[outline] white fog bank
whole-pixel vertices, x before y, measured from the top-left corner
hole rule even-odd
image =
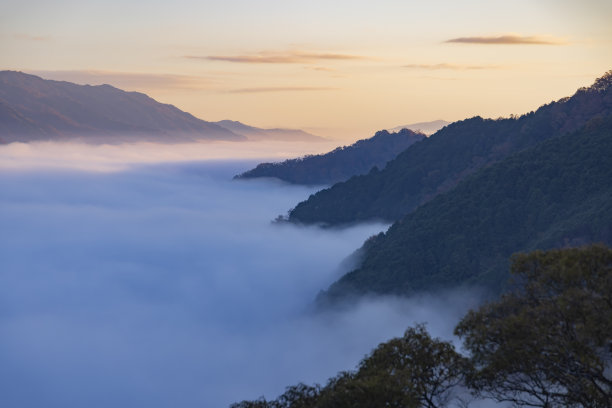
[[[0,144],[0,171],[15,169],[51,168],[58,169],[76,169],[94,171],[115,171],[124,170],[133,164],[194,161],[201,160],[220,160],[251,159],[279,161],[289,158],[300,157],[304,155],[326,153],[338,146],[338,142],[333,140],[312,142],[260,141],[229,142],[225,141],[167,144],[160,144],[148,142],[141,142],[129,144],[112,144],[98,145],[69,142],[41,142]],[[254,160],[253,165],[258,163]]]
[[[315,190],[271,181],[232,181],[231,176],[252,166],[255,162],[194,162],[129,165],[121,154],[106,161],[119,165],[110,173],[76,170],[106,152],[92,148],[90,158],[81,151],[58,169],[4,166],[0,174],[0,391],[4,407],[223,407],[233,402],[265,396],[273,399],[290,384],[322,382],[340,370],[352,369],[378,343],[402,334],[406,326],[425,321],[433,335],[449,337],[456,322],[478,300],[467,295],[423,296],[410,299],[370,299],[348,310],[314,314],[309,311],[316,294],[339,276],[338,265],[368,237],[386,228],[378,223],[334,231],[269,223]],[[57,151],[55,146],[45,153],[50,161]]]

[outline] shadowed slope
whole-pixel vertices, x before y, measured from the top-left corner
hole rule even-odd
[[[136,92],[126,92],[108,85],[93,86],[73,84],[69,82],[46,80],[35,76],[13,71],[1,71],[0,76],[0,135],[7,142],[16,141],[53,140],[79,137],[87,141],[129,141],[147,139],[165,142],[181,140],[240,140],[245,138],[213,123],[204,121],[171,105],[158,102],[144,94]]]
[[[382,168],[399,153],[418,141],[426,138],[423,134],[414,132],[406,129],[396,133],[390,133],[386,131],[377,132],[372,138],[361,140],[349,146],[340,147],[326,154],[312,155],[277,163],[262,163],[255,168],[236,177],[238,178],[275,177],[291,183],[311,185],[330,184],[346,180],[355,175],[367,173],[374,167]]]
[[[249,126],[238,121],[226,120],[214,122],[214,123],[231,131],[238,135],[244,136],[250,140],[267,140],[290,141],[309,141],[313,142],[320,141],[325,141],[326,139],[306,132],[300,129],[292,129],[278,128],[266,129]]]
[[[451,191],[441,195],[393,224],[386,233],[382,233],[368,240],[364,245],[364,260],[359,268],[345,275],[329,289],[323,298],[330,299],[369,292],[406,294],[418,290],[438,289],[466,284],[476,284],[499,290],[507,279],[508,259],[514,252],[573,246],[596,242],[612,243],[612,119],[611,115],[605,119],[594,119],[580,131],[547,141],[529,150],[519,153],[468,178]]]
[[[494,120],[477,117],[454,123],[447,126],[422,142],[412,146],[400,154],[381,171],[355,177],[317,193],[290,211],[290,221],[301,223],[318,223],[333,225],[376,219],[391,221],[397,220],[438,195],[456,186],[458,182],[479,169],[501,160],[514,153],[533,146],[547,139],[577,130],[593,117],[604,117],[612,113],[612,70],[589,88],[580,89],[573,96],[543,106],[536,111],[514,118]]]

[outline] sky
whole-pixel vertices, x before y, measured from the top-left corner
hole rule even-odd
[[[295,0],[161,1],[77,0],[4,0],[0,6],[0,41],[1,69],[21,70],[47,78],[94,84],[109,83],[123,89],[144,92],[164,103],[170,103],[207,121],[230,119],[261,127],[286,127],[301,128],[323,136],[357,139],[370,136],[374,131],[410,123],[441,119],[452,121],[474,116],[496,117],[529,112],[543,104],[571,94],[579,87],[588,85],[612,67],[612,2],[605,0],[566,0],[466,1],[436,0],[427,2],[384,0],[375,2],[362,0],[311,1]]]
[[[346,272],[352,263],[343,262],[370,236],[387,227],[381,224],[367,224],[339,230],[271,224],[271,220],[316,190],[269,180],[232,181],[231,176],[252,167],[255,161],[191,161],[189,157],[172,161],[133,162],[141,153],[141,146],[125,146],[109,155],[104,147],[65,145],[60,149],[47,148],[45,161],[43,145],[39,145],[35,157],[39,167],[3,168],[0,174],[0,356],[0,399],[6,407],[225,407],[242,399],[275,398],[285,387],[300,382],[323,383],[339,371],[351,369],[379,343],[402,334],[406,327],[426,321],[430,334],[448,339],[461,316],[480,301],[479,291],[464,290],[437,294],[423,294],[409,298],[369,298],[345,309],[313,311],[316,294]],[[7,155],[31,161],[33,152],[0,145],[0,163]],[[101,169],[100,163],[114,164]]]

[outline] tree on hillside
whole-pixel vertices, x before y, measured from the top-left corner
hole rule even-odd
[[[389,395],[396,395],[398,404],[385,406],[406,407],[404,400],[414,401],[418,407],[435,408],[448,406],[455,398],[456,387],[461,384],[468,369],[468,360],[455,351],[451,343],[430,337],[423,325],[419,325],[414,328],[408,328],[403,337],[393,339],[378,346],[369,357],[360,363],[357,379],[374,379],[386,389]]]
[[[254,401],[245,401],[232,405],[232,408],[367,408],[379,407],[400,408],[440,408],[450,406],[457,396],[454,392],[468,371],[468,360],[457,353],[451,343],[430,337],[423,325],[407,329],[403,336],[381,344],[368,356],[362,360],[356,372],[342,372],[329,380],[323,388],[316,385],[312,387],[301,384],[287,388],[285,393],[272,402],[262,398]]]
[[[456,334],[462,337],[476,367],[468,382],[478,395],[523,406],[550,408],[555,407],[612,407],[612,251],[600,245],[576,249],[556,250],[517,255],[513,260],[512,272],[517,282],[517,289],[502,297],[499,301],[485,305],[478,310],[469,312],[456,329]]]
[[[469,312],[454,330],[464,341],[464,346],[471,355],[467,358],[457,353],[451,343],[430,337],[422,325],[407,330],[403,336],[381,344],[362,360],[356,371],[339,373],[323,387],[300,384],[288,388],[284,394],[272,402],[262,399],[234,404],[231,408],[436,408],[466,405],[461,394],[468,387],[477,398],[491,398],[517,406],[549,408],[565,407],[586,408],[612,408],[612,249],[596,245],[587,247],[520,254],[513,257],[512,273],[515,279],[513,290],[496,301]]]
[[[320,394],[320,385],[311,386],[301,383],[296,385],[287,387],[284,393],[275,400],[269,401],[262,397],[253,401],[244,401],[231,405],[231,408],[312,408],[317,406],[316,404]]]

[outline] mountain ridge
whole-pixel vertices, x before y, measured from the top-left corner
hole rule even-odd
[[[212,122],[231,131],[234,133],[245,136],[247,139],[256,141],[263,140],[290,141],[305,141],[310,142],[327,141],[325,138],[311,134],[300,129],[276,128],[259,128],[248,125],[238,121],[230,120],[220,120],[222,121]]]
[[[319,185],[330,184],[346,180],[352,176],[366,173],[375,169],[382,168],[400,152],[415,143],[424,139],[426,135],[403,128],[400,132],[390,133],[385,130],[377,132],[373,137],[360,140],[351,145],[339,147],[325,154],[310,155],[295,159],[291,159],[274,163],[260,163],[255,168],[234,177],[238,179],[245,179],[263,177],[274,177],[293,184]]]
[[[46,80],[37,76],[15,71],[0,71],[0,134],[6,142],[19,141],[50,140],[79,138],[92,141],[98,140],[127,141],[147,139],[167,142],[197,140],[244,140],[247,139],[211,122],[204,121],[171,105],[158,102],[144,93],[124,91],[107,84],[101,85],[80,85],[65,81]]]
[[[444,120],[438,120],[423,122],[413,123],[395,127],[387,130],[390,132],[396,132],[401,130],[405,128],[416,132],[420,132],[425,134],[430,135],[436,132],[442,128],[452,123]]]
[[[598,116],[604,117],[612,113],[612,71],[608,71],[589,88],[581,88],[572,96],[542,106],[535,111],[521,116],[495,120],[476,117],[452,123],[421,142],[410,146],[379,171],[357,176],[316,193],[289,211],[289,221],[304,224],[319,224],[331,226],[380,219],[391,222],[399,219],[438,195],[451,189],[465,177],[514,153],[531,147],[549,138],[562,135],[578,129],[591,119]]]
[[[319,301],[323,303],[368,293],[404,295],[423,290],[435,290],[463,285],[477,285],[498,291],[503,289],[510,255],[517,252],[577,246],[598,242],[612,245],[612,160],[612,114],[605,118],[594,118],[580,130],[545,141],[538,145],[515,154],[466,178],[452,190],[440,195],[394,223],[387,232],[376,235],[365,242],[361,250],[363,256],[361,265],[343,276],[320,295]]]

